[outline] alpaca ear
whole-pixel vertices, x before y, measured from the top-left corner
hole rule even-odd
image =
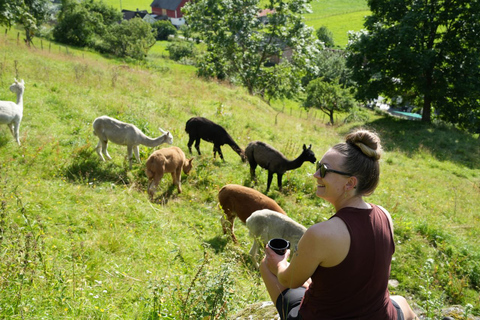
[[[303,145],[303,150],[305,150],[306,149],[306,145],[304,143]]]
[[[159,131],[163,134],[167,133],[167,131],[165,131],[161,128],[159,126],[159,129],[158,127]]]
[[[308,149],[311,150],[312,144],[310,144]]]

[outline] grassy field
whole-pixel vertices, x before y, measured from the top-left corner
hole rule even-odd
[[[267,173],[258,169],[259,183],[256,187],[250,179],[248,166],[227,146],[223,148],[226,162],[212,158],[212,144],[201,142],[202,156],[194,155],[194,169],[189,176],[182,175],[183,193],[179,195],[171,186],[171,176],[164,177],[154,204],[147,199],[144,163],[153,149],[141,147],[141,163],[128,170],[126,147],[109,144],[109,152],[113,161],[100,162],[94,150],[98,140],[92,133],[92,121],[102,114],[135,124],[149,136],[159,136],[158,127],[172,131],[175,144],[188,153],[185,121],[193,116],[204,116],[224,126],[242,148],[255,139],[270,143],[291,159],[299,155],[303,144],[311,145],[318,158],[353,128],[361,126],[376,130],[382,138],[386,152],[382,162],[382,178],[378,190],[366,200],[383,205],[392,213],[395,226],[396,248],[391,277],[400,283],[392,292],[404,295],[426,318],[437,319],[443,307],[454,304],[466,307],[466,313],[480,315],[479,289],[480,285],[480,173],[478,137],[466,134],[444,125],[430,125],[392,118],[366,110],[358,111],[368,116],[368,121],[343,123],[345,115],[339,114],[337,126],[326,126],[327,119],[318,112],[307,113],[294,103],[268,105],[256,97],[250,96],[242,89],[196,78],[193,67],[182,66],[162,58],[160,53],[152,54],[146,63],[136,65],[108,59],[96,54],[43,43],[43,50],[18,44],[14,31],[0,38],[0,100],[16,100],[8,88],[14,77],[26,80],[24,116],[20,129],[22,146],[17,146],[5,125],[0,130],[0,318],[19,319],[93,318],[98,319],[201,319],[228,318],[251,303],[269,299],[248,254],[252,241],[242,223],[236,223],[237,246],[222,232],[217,197],[218,190],[227,183],[246,185],[265,191]],[[284,175],[284,190],[279,192],[274,182],[268,195],[277,201],[292,218],[307,226],[329,218],[334,213],[331,206],[314,195],[313,165],[309,163]]]
[[[335,44],[344,48],[348,41],[347,33],[351,30],[358,31],[363,28],[364,17],[370,13],[366,0],[337,0],[333,1],[319,0],[315,0],[311,2],[312,9],[312,13],[305,15],[306,24],[316,29],[322,26],[328,27],[333,33]],[[151,6],[152,0],[145,1],[123,0],[105,0],[106,3],[116,8],[131,10],[146,10],[151,13]]]

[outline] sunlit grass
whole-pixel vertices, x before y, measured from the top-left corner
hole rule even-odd
[[[257,168],[258,186],[251,183],[248,166],[227,146],[223,147],[226,162],[213,158],[213,144],[201,141],[202,157],[194,153],[194,168],[189,176],[182,175],[183,194],[171,190],[171,177],[166,175],[160,184],[155,203],[148,202],[144,162],[153,149],[141,146],[140,150],[141,164],[135,162],[129,171],[125,146],[109,144],[110,162],[101,162],[94,150],[98,140],[93,134],[92,121],[103,114],[133,123],[150,136],[159,135],[158,127],[172,132],[175,144],[188,154],[185,121],[195,115],[205,116],[224,126],[242,148],[255,139],[269,142],[291,159],[299,155],[303,144],[311,145],[318,158],[333,144],[342,141],[343,135],[359,125],[379,131],[386,151],[381,163],[382,175],[379,189],[366,200],[383,205],[391,212],[395,223],[396,251],[391,277],[401,282],[395,293],[406,295],[416,308],[426,299],[419,286],[424,282],[422,271],[427,259],[434,259],[433,291],[446,304],[472,304],[479,314],[478,289],[480,284],[479,241],[480,176],[478,138],[443,125],[429,125],[387,117],[368,111],[369,121],[343,124],[344,114],[337,114],[338,124],[330,127],[319,112],[306,113],[296,101],[266,103],[259,98],[247,95],[244,89],[197,78],[193,67],[176,64],[159,56],[151,56],[145,64],[110,59],[90,52],[57,46],[28,48],[16,42],[16,34],[13,30],[6,38],[1,35],[0,100],[15,100],[8,88],[15,76],[26,81],[24,116],[20,130],[22,146],[17,146],[6,126],[0,126],[0,227],[2,231],[0,261],[0,315],[6,318],[154,318],[153,313],[180,319],[182,310],[205,307],[203,295],[216,288],[215,275],[224,274],[234,281],[224,289],[227,312],[232,315],[249,303],[268,300],[268,296],[248,256],[252,241],[245,226],[237,222],[235,232],[241,244],[235,245],[222,232],[217,197],[218,190],[227,183],[235,183],[266,190],[267,171]],[[329,218],[333,213],[332,206],[314,196],[313,164],[307,163],[284,175],[284,191],[278,192],[275,180],[268,195],[276,200],[290,216],[307,226]],[[188,288],[194,288],[192,293],[186,301]]]

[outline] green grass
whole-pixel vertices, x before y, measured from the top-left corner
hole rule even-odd
[[[263,285],[247,254],[253,241],[242,223],[236,223],[237,246],[222,232],[217,197],[218,190],[227,183],[237,183],[265,191],[267,172],[258,169],[259,184],[255,187],[250,179],[248,166],[227,146],[223,148],[226,161],[212,159],[212,144],[201,142],[202,156],[195,155],[194,168],[189,176],[182,175],[183,193],[179,195],[171,186],[171,177],[166,175],[160,184],[155,204],[148,201],[144,163],[153,149],[140,147],[142,163],[128,170],[126,147],[110,144],[109,151],[114,160],[102,163],[94,151],[98,139],[92,133],[92,120],[103,114],[133,123],[150,136],[159,136],[158,127],[172,131],[175,144],[188,154],[185,121],[193,116],[204,116],[224,126],[241,147],[256,139],[270,143],[291,159],[299,155],[303,144],[311,144],[318,158],[353,128],[363,126],[380,132],[386,152],[382,162],[382,179],[376,192],[366,200],[383,205],[392,213],[395,225],[396,249],[391,278],[401,283],[393,292],[405,295],[417,310],[427,309],[427,302],[438,301],[444,305],[472,305],[474,314],[479,315],[480,262],[480,176],[478,138],[444,125],[431,125],[397,119],[367,111],[368,121],[343,124],[344,115],[339,113],[337,126],[326,126],[327,119],[318,112],[305,113],[295,101],[268,105],[243,89],[197,78],[193,67],[179,65],[161,57],[163,49],[159,48],[145,63],[130,64],[92,53],[43,43],[44,50],[26,47],[16,42],[16,32],[0,37],[0,100],[15,100],[8,87],[16,76],[26,81],[24,117],[20,128],[22,147],[17,146],[5,125],[0,128],[0,318],[28,318],[180,319],[230,316],[253,302],[269,300]],[[333,207],[314,195],[313,165],[309,163],[284,175],[284,190],[279,192],[274,182],[268,195],[276,200],[292,218],[307,226],[326,219],[333,214]],[[427,259],[433,259],[433,268],[425,274]]]

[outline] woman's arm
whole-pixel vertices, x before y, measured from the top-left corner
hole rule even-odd
[[[341,219],[337,218],[332,219],[315,225],[308,229],[298,243],[298,250],[294,253],[290,263],[287,262],[288,254],[281,256],[276,255],[271,249],[267,248],[265,260],[270,271],[277,276],[279,283],[288,288],[295,288],[303,285],[313,274],[319,265],[327,267],[333,266],[339,264],[346,256],[348,252],[350,244],[350,237],[347,228]]]

